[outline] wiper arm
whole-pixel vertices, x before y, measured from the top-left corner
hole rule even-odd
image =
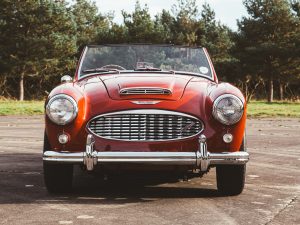
[[[194,75],[203,77],[207,77],[207,75],[201,73],[193,72],[178,71],[169,71],[172,72],[174,74],[189,75]]]
[[[109,70],[101,68],[95,68],[91,69],[87,69],[82,71],[83,73],[87,73],[100,72],[100,73],[103,72],[119,72],[119,70],[115,69],[109,69]]]
[[[136,68],[135,71],[162,71],[162,69],[151,67],[146,67],[142,68]]]

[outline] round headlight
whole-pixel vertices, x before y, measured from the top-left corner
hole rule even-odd
[[[244,110],[244,106],[242,101],[237,97],[233,95],[229,94],[219,96],[214,102],[213,109],[213,114],[214,118],[223,124],[227,125],[231,125],[237,123],[241,118],[243,114]]]
[[[69,123],[75,119],[77,115],[78,111],[78,109],[76,101],[71,97],[67,95],[63,94],[58,94],[60,95],[56,95],[50,99],[46,107],[46,112],[50,120],[55,123],[59,125],[65,125]]]

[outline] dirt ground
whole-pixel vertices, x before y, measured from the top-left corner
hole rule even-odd
[[[85,175],[78,171],[74,183],[75,188],[74,193],[67,195],[48,195],[43,182],[41,152],[44,126],[42,117],[0,117],[0,224],[143,224],[238,224],[300,224],[300,119],[248,119],[247,138],[247,144],[252,160],[248,163],[245,190],[241,195],[232,197],[221,197],[216,190],[215,172],[214,168],[202,178],[193,178],[187,182],[163,183],[157,185],[141,184],[129,179],[114,180],[114,182],[103,182],[91,175]]]

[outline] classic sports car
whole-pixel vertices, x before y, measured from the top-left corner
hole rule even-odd
[[[140,171],[169,171],[180,174],[204,175],[212,167],[216,167],[217,188],[224,195],[236,195],[241,193],[244,187],[246,163],[250,159],[245,147],[246,102],[241,92],[235,87],[227,83],[219,83],[211,61],[206,49],[168,45],[103,45],[99,46],[87,46],[83,52],[77,68],[74,80],[69,76],[62,76],[62,84],[53,89],[45,103],[45,127],[43,158],[45,184],[49,192],[66,192],[72,189],[73,166],[78,163],[86,171],[96,170],[108,174],[115,172]]]

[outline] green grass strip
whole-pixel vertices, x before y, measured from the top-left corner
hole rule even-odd
[[[20,102],[18,101],[14,101],[0,100],[0,116],[9,115],[28,115],[26,116],[35,115],[42,115],[44,112],[44,102],[42,101],[24,101]]]
[[[248,104],[248,117],[295,117],[300,118],[300,102],[280,102],[268,103],[261,101],[254,101]],[[23,101],[23,102],[7,100],[0,100],[0,116],[9,115],[24,115],[28,116],[33,115],[42,115],[44,112],[44,101]]]

